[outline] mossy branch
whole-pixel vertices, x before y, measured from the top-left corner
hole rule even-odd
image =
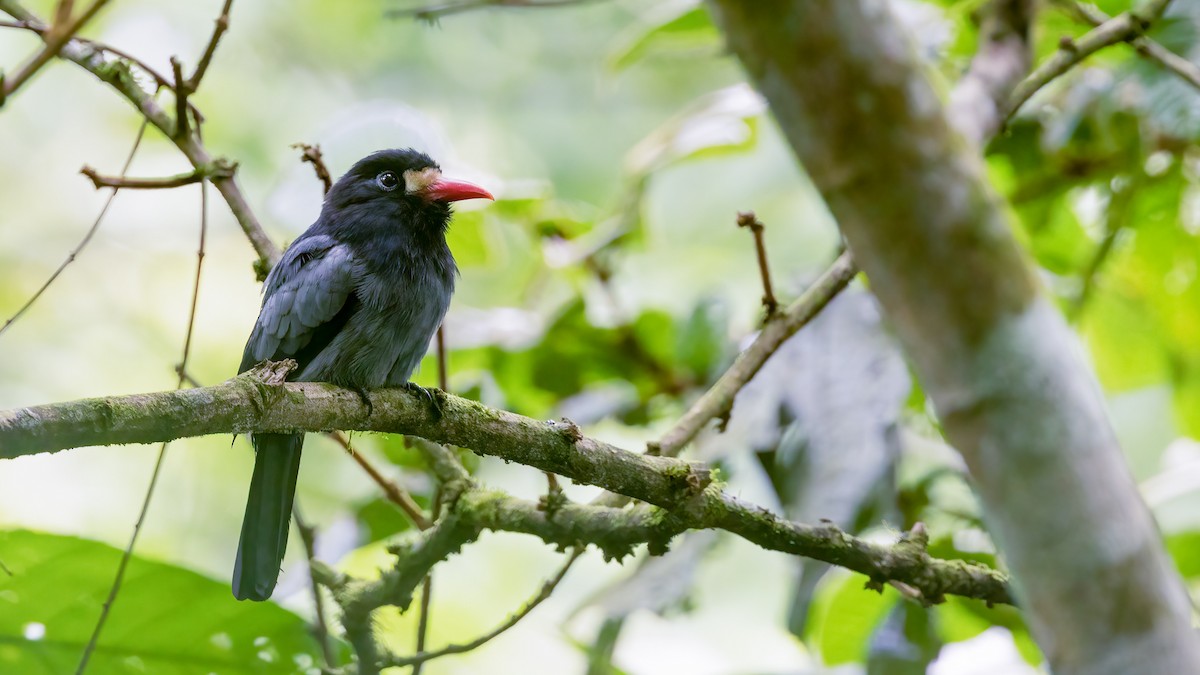
[[[276,369],[269,364],[218,385],[188,390],[80,400],[0,412],[0,459],[83,446],[154,442],[202,435],[258,432],[375,431],[410,435],[531,466],[633,498],[648,504],[624,510],[593,506],[560,505],[551,516],[534,505],[480,489],[464,489],[449,503],[466,529],[453,530],[460,547],[481,528],[526,532],[563,547],[587,542],[601,547],[610,557],[620,557],[638,543],[650,543],[652,553],[664,550],[671,537],[686,529],[716,528],[732,532],[765,548],[818,559],[865,574],[875,582],[900,581],[920,590],[925,598],[937,602],[945,593],[977,598],[990,603],[1011,603],[1006,575],[986,567],[930,558],[923,552],[866,542],[829,525],[807,525],[784,521],[763,508],[741,502],[713,484],[709,471],[702,465],[676,459],[636,454],[581,435],[574,423],[538,421],[440,392],[442,415],[435,415],[426,400],[399,388],[371,391],[372,414],[357,393],[321,383],[279,383]],[[439,472],[444,481],[462,484],[464,480],[445,468]],[[402,583],[387,591],[396,600],[405,594]]]

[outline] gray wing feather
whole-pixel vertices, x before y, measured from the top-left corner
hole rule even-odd
[[[314,236],[297,242],[287,250],[280,262],[271,272],[264,287],[264,298],[258,319],[245,348],[242,371],[263,360],[294,355],[310,341],[316,328],[335,317],[353,291],[356,264],[348,249],[328,236]]]

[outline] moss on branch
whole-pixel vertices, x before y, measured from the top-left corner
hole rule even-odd
[[[563,547],[584,543],[598,546],[610,558],[622,558],[637,544],[647,543],[652,553],[664,552],[672,536],[686,529],[720,528],[769,549],[814,558],[860,572],[879,582],[900,581],[917,589],[932,602],[949,593],[1000,603],[1011,602],[1006,575],[989,568],[930,558],[923,550],[869,543],[828,525],[813,526],[785,521],[763,508],[741,502],[723,491],[703,465],[670,458],[636,454],[568,430],[574,425],[539,421],[450,395],[443,395],[440,416],[433,414],[426,400],[399,388],[371,391],[372,414],[357,393],[321,383],[279,383],[271,369],[264,367],[209,388],[82,400],[0,412],[0,459],[89,445],[147,443],[212,434],[349,430],[400,433],[534,467],[645,502],[630,509],[564,504],[548,514],[537,505],[474,486],[451,461],[432,461],[442,481],[454,489],[447,503],[458,525],[442,524],[421,536],[425,539],[442,536],[432,548],[418,548],[437,558],[431,561],[402,550],[403,558],[416,560],[413,572],[388,581],[388,588],[356,588],[357,593],[383,593],[398,603],[409,597],[419,578],[435,563],[486,529],[524,532]],[[425,453],[438,459],[433,446],[425,446]]]

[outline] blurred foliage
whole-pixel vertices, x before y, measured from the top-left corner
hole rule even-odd
[[[451,171],[495,189],[497,203],[459,210],[448,237],[464,274],[447,325],[452,391],[536,418],[570,417],[596,436],[633,448],[657,437],[727,367],[762,319],[752,241],[733,225],[736,210],[753,208],[763,222],[779,295],[791,299],[832,257],[839,242],[833,223],[698,2],[609,1],[553,10],[467,12],[427,24],[382,20],[377,3],[239,2],[208,79],[195,96],[211,148],[240,162],[240,179],[271,234],[284,243],[308,226],[320,205],[319,187],[287,145],[319,141],[334,174],[378,146],[414,145],[430,151]],[[1049,290],[1079,330],[1138,478],[1161,481],[1196,453],[1181,437],[1200,435],[1200,152],[1198,92],[1122,45],[1101,52],[1038,94],[987,149],[987,168]],[[554,596],[510,633],[472,654],[429,663],[430,675],[519,663],[523,673],[818,672],[963,672],[946,646],[972,645],[974,662],[1041,662],[1018,611],[956,599],[928,610],[841,570],[797,579],[795,564],[738,541],[687,537],[668,556],[621,568],[587,556]],[[883,325],[867,320],[806,329],[741,396],[725,433],[699,438],[694,456],[717,463],[735,492],[812,522],[827,517],[872,538],[926,523],[933,555],[1002,566],[960,460],[941,440],[937,422]],[[303,616],[311,616],[304,559],[295,540],[277,596],[287,606],[235,604],[226,584],[249,468],[249,453],[223,439],[196,439],[173,445],[160,494],[90,673],[312,672],[319,659]],[[95,242],[0,343],[0,402],[5,408],[52,400],[165,388],[174,382],[194,261],[197,203],[194,191],[121,194]],[[17,528],[63,533],[124,545],[151,454],[134,450],[66,453],[5,464],[0,482],[0,563],[0,671],[59,672],[71,670],[115,570],[117,554],[109,545]],[[126,151],[138,118],[101,85],[64,65],[54,67],[5,105],[0,134],[0,313],[6,318],[40,285],[94,216],[101,197],[74,174],[83,163],[112,168]],[[310,435],[298,499],[319,529],[318,558],[366,576],[388,561],[381,543],[412,525],[329,441]],[[525,539],[488,536],[439,568],[431,644],[469,640],[523,600],[520,593],[556,563],[553,552]],[[229,376],[258,306],[248,247],[215,197],[190,373],[208,384]],[[163,68],[171,53],[194,59],[221,4],[117,0],[89,32]],[[975,54],[981,0],[894,1],[934,71],[951,83]],[[1152,500],[1176,562],[1194,590],[1200,583],[1200,480]],[[352,443],[428,509],[434,488],[419,457],[400,438],[358,433]],[[1179,0],[1149,36],[1196,61],[1200,2]],[[479,479],[532,499],[546,490],[541,474],[461,453]],[[1033,34],[1039,60],[1089,28],[1045,2]],[[180,160],[162,139],[149,138],[131,173],[158,176],[180,171]],[[381,617],[378,629],[394,649],[411,650],[415,617]],[[35,42],[13,31],[0,33],[0,64],[18,64]],[[1104,0],[1095,4],[1110,15],[1129,9],[1130,2]],[[419,383],[436,384],[436,360],[429,356]],[[587,500],[595,490],[567,485],[570,497]]]

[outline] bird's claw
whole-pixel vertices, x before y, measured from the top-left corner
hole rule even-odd
[[[442,417],[443,412],[438,390],[423,387],[412,382],[406,382],[404,388],[410,393],[416,396],[425,398],[428,402],[435,421],[439,421]]]
[[[373,404],[368,391],[364,388],[360,386],[351,386],[352,390],[358,395],[360,399],[367,409],[367,417],[370,417],[373,413]]]

